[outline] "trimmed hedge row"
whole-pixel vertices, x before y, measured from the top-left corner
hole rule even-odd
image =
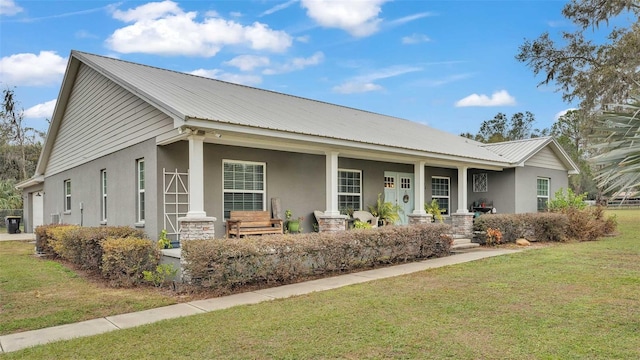
[[[449,255],[452,239],[445,234],[450,233],[450,226],[442,224],[429,224],[408,227],[390,226],[373,229],[355,229],[347,232],[274,235],[236,239],[193,240],[182,243],[183,275],[194,285],[210,288],[223,288],[230,289],[241,285],[263,283],[282,283],[312,275],[324,274],[374,266],[380,264],[390,264],[425,258]]]
[[[482,215],[474,220],[474,231],[485,232],[489,228],[501,230],[503,236],[502,243],[513,243],[519,238],[525,238],[531,241],[567,241],[568,219],[567,215],[556,213],[526,213],[524,214],[490,214]],[[477,234],[481,244],[486,243],[486,236],[483,234]]]
[[[581,209],[566,209],[561,212],[531,213],[521,214],[500,214],[482,215],[474,221],[474,231],[485,232],[488,228],[499,229],[503,235],[502,241],[506,243],[513,242],[519,238],[525,238],[531,241],[565,241],[569,240],[584,241],[592,241],[615,231],[617,225],[614,217],[605,218],[604,209],[600,207]],[[478,234],[479,242],[484,244],[486,235]]]
[[[111,281],[112,285],[119,286],[130,286],[140,283],[143,278],[142,271],[155,269],[159,261],[160,256],[154,242],[146,238],[144,232],[133,228],[124,226],[84,227],[73,225],[44,225],[36,228],[36,246],[38,251],[64,259],[76,265],[82,269],[98,274]]]

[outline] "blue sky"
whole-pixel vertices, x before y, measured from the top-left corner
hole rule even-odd
[[[558,113],[575,106],[563,102],[553,87],[536,87],[539,81],[525,65],[517,62],[514,57],[525,38],[534,39],[543,32],[574,31],[573,26],[560,15],[566,1],[386,1],[382,0],[328,1],[321,0],[243,1],[68,1],[0,0],[0,86],[16,86],[16,95],[25,111],[27,124],[45,131],[59,90],[69,53],[73,49],[243,84],[408,119],[454,133],[477,132],[482,121],[492,118],[498,113],[534,112],[538,128],[550,127]]]

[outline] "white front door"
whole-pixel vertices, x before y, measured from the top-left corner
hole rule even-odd
[[[414,174],[409,173],[387,172],[384,173],[384,191],[385,201],[389,202],[400,207],[399,216],[400,214],[400,224],[408,224],[408,217],[407,215],[412,213],[414,209]]]
[[[44,197],[41,191],[36,193],[32,193],[32,211],[31,215],[32,223],[32,231],[35,231],[35,227],[42,225],[44,221],[43,222],[44,217],[43,200]]]

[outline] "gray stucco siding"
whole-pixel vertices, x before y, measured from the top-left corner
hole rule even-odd
[[[515,169],[511,168],[503,171],[492,171],[476,169],[470,169],[468,175],[468,194],[467,198],[470,206],[474,201],[478,201],[482,198],[493,204],[498,213],[515,213],[516,208],[515,203],[515,188],[516,184]],[[473,192],[473,174],[487,173],[488,182],[487,185],[487,192]]]
[[[568,178],[566,170],[558,170],[536,167],[526,167],[520,167],[515,169],[516,177],[515,200],[515,213],[537,212],[537,177],[550,178],[550,187],[549,196],[551,200],[555,192],[562,188],[566,189],[568,186]]]
[[[81,65],[64,114],[53,145],[45,173],[48,176],[53,175],[107,155],[115,151],[121,150],[145,140],[150,139],[173,128],[173,120],[165,114],[87,66]]]
[[[145,195],[145,208],[146,216],[143,229],[152,238],[156,239],[158,234],[156,210],[158,205],[157,198],[151,195],[157,192],[156,186],[157,182],[156,160],[157,154],[155,140],[151,139],[56,174],[45,178],[44,190],[45,194],[44,211],[44,217],[45,223],[50,223],[50,214],[61,214],[62,223],[73,224],[81,224],[85,226],[101,226],[101,203],[100,172],[104,169],[107,173],[107,220],[106,225],[121,226],[135,226],[137,218],[136,207],[137,196],[136,173],[136,159],[145,158]],[[71,212],[64,213],[64,183],[67,179],[71,181]],[[83,209],[81,214],[80,207],[82,201]]]

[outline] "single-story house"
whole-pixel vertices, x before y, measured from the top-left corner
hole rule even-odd
[[[303,231],[313,231],[313,210],[321,210],[328,224],[337,219],[338,229],[345,209],[364,210],[375,203],[379,193],[402,207],[402,224],[425,218],[424,203],[436,199],[447,216],[468,215],[474,206],[489,205],[501,213],[536,212],[555,191],[568,185],[568,175],[579,172],[575,165],[554,139],[548,137],[494,144],[484,144],[407,120],[318,101],[72,50],[44,146],[33,178],[18,185],[25,193],[25,219],[27,232],[40,223],[73,223],[87,226],[128,225],[143,228],[153,239],[164,229],[175,238],[186,223],[202,221],[213,226],[216,237],[223,237],[225,222],[231,210],[271,210],[272,199],[279,199],[282,209],[290,209],[295,217],[304,216]]]

